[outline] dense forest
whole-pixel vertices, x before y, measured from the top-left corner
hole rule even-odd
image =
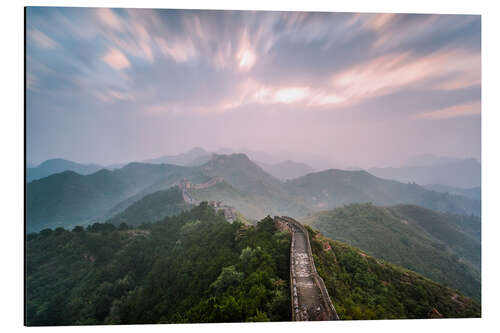
[[[387,319],[406,318],[410,319],[421,318],[462,318],[481,317],[481,305],[476,301],[462,295],[457,291],[432,281],[414,272],[374,258],[359,250],[341,242],[330,240],[311,228],[306,226],[310,236],[312,252],[317,270],[324,281],[339,317],[343,319]]]
[[[191,210],[153,223],[144,223],[137,228],[125,224],[95,223],[85,228],[78,226],[69,231],[62,228],[44,230],[27,235],[27,324],[31,326],[105,324],[222,322],[267,321],[291,321],[289,274],[290,234],[277,230],[271,217],[265,218],[253,226],[237,221],[231,224],[204,202]],[[340,319],[424,318],[441,317],[479,317],[481,312],[479,303],[413,272],[373,258],[346,244],[329,240],[308,227],[317,270],[324,280]]]
[[[46,229],[38,233],[28,234],[27,242],[27,324],[35,326],[42,325],[70,325],[152,323],[274,321],[290,320],[289,299],[289,236],[275,229],[272,219],[268,218],[261,221],[255,226],[247,226],[239,222],[230,224],[204,203],[190,211],[152,224],[143,224],[140,228],[130,229],[125,223],[118,226],[96,223],[86,228],[76,227],[71,231],[60,228],[54,230]]]

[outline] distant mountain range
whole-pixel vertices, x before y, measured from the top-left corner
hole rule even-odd
[[[167,155],[152,159],[145,160],[141,161],[142,163],[163,164],[171,164],[185,166],[190,166],[201,165],[210,160],[211,154],[203,149],[204,148],[196,147],[187,152],[176,155]]]
[[[51,159],[44,162],[37,166],[27,167],[26,174],[26,182],[30,182],[34,180],[43,178],[49,176],[53,174],[60,173],[66,171],[72,171],[84,175],[90,174],[95,172],[103,168],[102,166],[95,164],[82,164],[63,159]]]
[[[98,219],[108,218],[120,212],[136,201],[148,194],[171,187],[181,179],[187,178],[194,182],[203,182],[209,178],[203,175],[199,169],[195,168],[161,164],[157,165],[153,164],[132,163],[120,169],[111,171],[104,169],[89,175],[81,175],[71,171],[55,174],[27,184],[26,207],[27,231],[38,230],[48,227],[67,227],[79,224],[87,224]]]
[[[50,159],[37,166],[31,164],[27,164],[27,171],[26,182],[28,183],[34,180],[40,179],[48,176],[66,171],[72,171],[81,175],[89,175],[101,169],[115,170],[122,168],[129,163],[117,163],[105,166],[103,166],[96,164],[83,164],[64,159]],[[140,161],[139,163],[152,164],[168,164],[184,166],[198,166],[204,164],[211,158],[211,154],[201,148],[197,147],[186,152],[176,155],[167,155],[152,159]]]
[[[319,155],[312,153],[291,152],[285,151],[271,152],[273,153],[243,148],[236,149],[230,148],[224,148],[215,151],[216,154],[227,155],[238,153],[242,153],[248,156],[251,160],[268,165],[273,165],[282,163],[286,161],[294,161],[298,163],[304,163],[316,170],[322,170],[334,167],[339,168],[346,168],[345,164],[339,161],[335,161]]]
[[[345,204],[360,202],[372,202],[377,205],[414,204],[440,211],[447,211],[456,213],[480,215],[480,202],[463,196],[431,191],[415,184],[407,184],[375,177],[364,171],[329,170],[310,174],[284,182],[269,174],[243,154],[213,155],[209,161],[200,166],[182,166],[167,164],[132,163],[120,169],[110,171],[105,169],[89,175],[81,175],[74,172],[62,172],[27,184],[27,220],[28,230],[39,230],[46,227],[67,226],[82,223],[89,223],[98,219],[107,219],[119,213],[146,195],[161,190],[165,190],[185,178],[195,183],[205,182],[214,177],[223,177],[225,185],[198,191],[200,196],[207,198],[216,197],[234,206],[244,215],[250,218],[261,218],[266,215],[291,215],[297,217],[302,217],[319,210],[333,209]]]
[[[402,182],[414,182],[421,185],[435,184],[463,188],[469,188],[481,186],[481,165],[476,159],[456,159],[439,157],[433,157],[426,155],[424,157],[412,159],[407,163],[415,163],[412,165],[395,168],[391,167],[383,168],[371,168],[366,171],[378,177],[396,180]]]
[[[325,210],[335,208],[345,204],[353,203],[370,202],[377,205],[391,205],[409,203],[440,211],[446,211],[455,213],[480,215],[480,202],[462,196],[430,191],[416,184],[408,184],[376,177],[365,171],[349,171],[332,169],[307,175],[287,182],[289,192],[301,197],[306,205],[316,210]]]
[[[38,166],[31,164],[27,164],[27,182],[45,177],[65,171],[72,171],[84,175],[90,174],[104,168],[111,170],[120,169],[128,163],[117,163],[105,166],[94,164],[82,164],[63,159],[52,159],[44,162]],[[199,147],[196,147],[184,153],[173,155],[166,155],[155,158],[138,161],[139,163],[154,164],[169,164],[183,166],[201,166],[210,160],[213,154]],[[290,160],[274,163],[269,163],[261,162],[257,159],[254,159],[258,165],[264,169],[265,171],[279,179],[290,179],[302,176],[306,174],[314,171],[314,169],[305,163],[301,163]],[[268,154],[260,152],[261,153],[253,153],[257,156],[263,157],[265,161],[276,160],[276,158],[272,158]]]

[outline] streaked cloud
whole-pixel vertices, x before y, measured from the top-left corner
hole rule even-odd
[[[434,110],[429,112],[425,112],[415,115],[415,118],[419,119],[434,120],[440,120],[461,117],[465,117],[477,115],[481,114],[481,102],[475,102]]]
[[[331,80],[332,85],[342,100],[351,103],[355,103],[367,98],[371,98],[381,95],[392,93],[418,83],[429,85],[435,89],[457,89],[480,84],[480,54],[476,52],[466,52],[462,50],[453,50],[443,49],[421,57],[414,57],[410,52],[387,54],[353,67],[334,75]],[[432,79],[438,79],[433,84]]]
[[[118,118],[123,130],[146,128],[136,138],[163,125],[169,127],[174,120],[171,134],[161,130],[165,142],[175,141],[175,131],[182,131],[186,142],[209,142],[215,136],[222,142],[232,142],[234,138],[253,137],[260,118],[268,129],[289,126],[291,132],[302,133],[306,140],[281,133],[286,140],[273,137],[281,148],[292,150],[291,143],[327,149],[327,142],[337,142],[341,134],[358,143],[357,149],[367,143],[364,134],[379,126],[378,131],[397,136],[396,128],[411,129],[415,140],[427,141],[431,125],[439,122],[439,128],[433,128],[436,136],[442,132],[455,139],[449,146],[456,150],[466,146],[480,154],[477,146],[463,141],[460,131],[479,132],[481,84],[481,17],[473,15],[372,14],[129,9],[29,7],[27,11],[27,41],[26,74],[29,104],[27,111],[33,133],[28,144],[30,152],[45,151],[51,144],[43,139],[45,128],[54,122],[63,125],[64,116],[54,110],[78,113],[88,128],[81,127],[72,131],[82,147],[89,132],[98,132],[100,116],[107,115],[106,120]],[[217,128],[221,119],[241,131],[218,129],[218,135],[210,134],[208,123]],[[393,147],[385,152],[390,156],[398,151],[407,152],[402,140],[401,148]],[[100,133],[103,140],[112,136],[103,129]],[[251,123],[254,128],[241,128],[241,124]],[[193,131],[192,123],[198,124],[198,132]],[[65,134],[57,133],[58,143]]]
[[[115,69],[118,70],[124,69],[130,67],[130,63],[125,55],[117,49],[111,49],[107,51],[107,53],[103,56],[102,60]]]
[[[121,20],[111,9],[107,8],[100,8],[96,10],[96,15],[100,21],[107,25],[116,30],[122,30],[124,26],[124,24]]]
[[[98,98],[104,102],[109,103],[111,103],[117,100],[126,101],[132,101],[135,99],[134,95],[129,92],[122,92],[117,90],[111,89],[106,89],[104,90],[99,90],[95,92],[95,94]]]
[[[197,54],[195,47],[191,39],[187,39],[175,42],[168,43],[165,39],[160,38],[156,38],[156,43],[163,54],[165,56],[172,59],[176,62],[181,63],[187,62],[195,58]]]
[[[56,48],[59,44],[39,30],[33,28],[29,30],[28,35],[29,33],[29,38],[33,40],[36,45],[41,48],[50,49]]]

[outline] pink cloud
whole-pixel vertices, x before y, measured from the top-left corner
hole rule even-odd
[[[361,64],[353,66],[333,76],[330,81],[330,85],[315,86],[307,84],[288,86],[270,86],[254,80],[248,79],[237,87],[233,96],[221,102],[218,107],[224,110],[230,110],[246,104],[256,103],[261,104],[282,104],[299,105],[318,108],[343,106],[355,104],[367,99],[399,91],[409,86],[422,87],[434,89],[459,89],[480,83],[480,54],[461,50],[443,49],[422,57],[413,57],[410,52],[406,52],[387,54]]]
[[[120,19],[111,9],[107,8],[100,8],[96,10],[96,15],[99,20],[99,21],[112,28],[116,30],[121,30],[125,26],[124,25]]]
[[[479,115],[481,114],[481,102],[473,102],[469,103],[440,109],[422,113],[415,115],[415,119],[437,120],[442,119],[446,119]]]
[[[451,50],[443,49],[423,57],[413,58],[409,52],[387,54],[348,69],[333,76],[331,80],[332,90],[344,100],[350,103],[357,103],[364,99],[392,93],[413,84],[425,84],[436,89],[456,89],[473,85],[480,82],[480,53],[472,53],[461,50]]]
[[[35,42],[38,47],[43,48],[51,49],[57,47],[58,45],[59,44],[42,32],[34,28],[29,31],[29,35],[31,39]]]
[[[102,60],[112,67],[117,70],[125,69],[130,67],[130,64],[127,57],[121,52],[117,49],[113,48],[114,49],[111,49],[103,56]]]
[[[309,97],[310,93],[310,89],[307,87],[295,87],[291,88],[278,89],[275,93],[273,97],[273,101],[279,103],[285,103],[287,104],[301,101]]]
[[[195,58],[197,54],[196,49],[191,39],[187,38],[188,39],[181,40],[174,42],[169,43],[165,39],[161,38],[157,38],[156,43],[163,54],[167,57],[172,58],[175,62],[180,63],[186,62],[191,60]]]
[[[385,13],[381,14],[366,14],[371,16],[370,17],[367,21],[365,26],[369,27],[369,28],[377,31],[382,29],[383,28],[394,18],[396,14],[392,13]]]
[[[103,89],[105,90],[100,90],[95,92],[95,96],[98,98],[102,101],[107,103],[111,103],[117,100],[135,100],[135,99],[134,95],[130,92],[126,93],[125,92],[121,92],[111,89]]]
[[[219,69],[223,69],[227,67],[228,65],[232,64],[232,45],[231,41],[228,41],[224,44],[219,45],[219,48],[214,57],[213,62],[214,66]]]
[[[253,48],[248,35],[248,33],[245,29],[240,40],[240,44],[239,49],[236,56],[239,66],[240,70],[248,70],[252,68],[257,61],[257,57],[256,53]]]

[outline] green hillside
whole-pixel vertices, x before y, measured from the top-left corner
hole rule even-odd
[[[480,270],[481,244],[479,240],[472,235],[480,229],[480,219],[475,217],[469,217],[435,212],[424,208],[413,206],[378,207],[370,204],[353,204],[330,211],[321,212],[302,220],[306,223],[318,229],[328,237],[350,244],[361,249],[371,255],[420,273],[438,282],[443,283],[459,290],[467,295],[480,299],[481,295],[481,281]]]
[[[477,301],[462,295],[457,291],[444,286],[413,272],[367,255],[358,249],[344,243],[329,239],[307,227],[311,241],[311,246],[317,271],[323,279],[333,303],[340,318],[347,319],[446,318],[476,318],[481,317],[481,305]]]
[[[57,174],[31,182],[27,185],[26,204],[27,231],[36,231],[47,227],[70,226],[83,221],[88,221],[102,213],[122,198],[127,190],[127,186],[109,170],[102,170],[86,177],[70,171]]]
[[[107,223],[111,223],[117,226],[123,223],[133,226],[138,226],[144,223],[151,222],[155,222],[169,216],[176,215],[184,211],[190,210],[193,206],[189,204],[185,203],[180,188],[175,186],[167,190],[159,191],[147,195],[138,201],[133,203],[122,212],[116,215],[107,221]]]

